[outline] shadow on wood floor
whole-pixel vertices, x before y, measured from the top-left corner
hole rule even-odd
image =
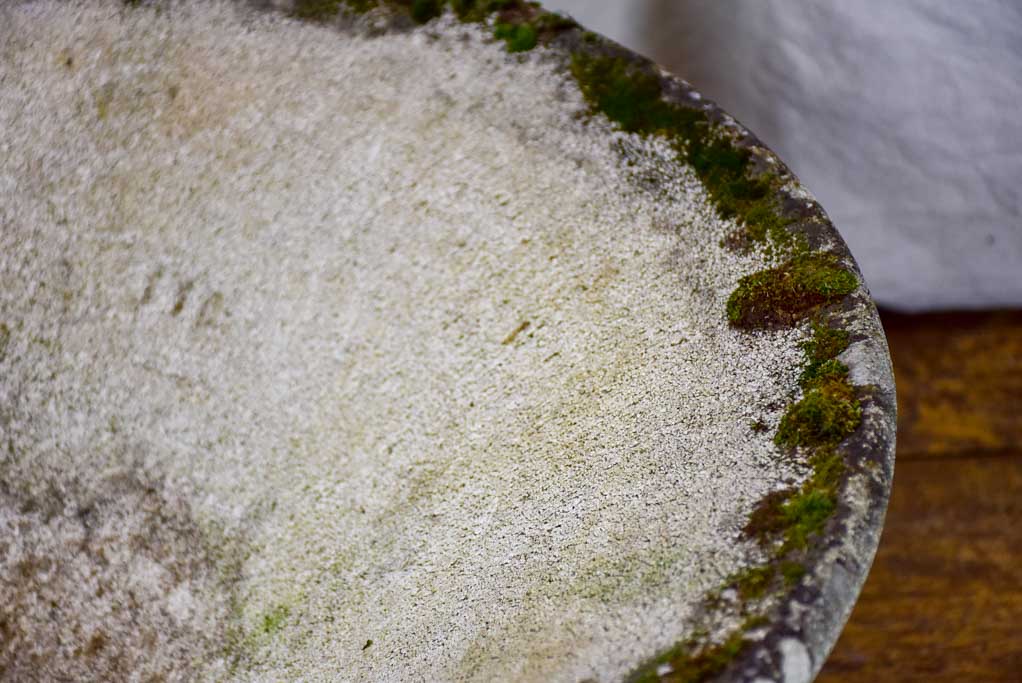
[[[881,543],[873,568],[849,622],[817,682],[822,683],[881,683],[889,681],[963,682],[1022,682],[1022,311],[912,315],[883,313],[897,381],[899,416],[897,458],[893,492]]]

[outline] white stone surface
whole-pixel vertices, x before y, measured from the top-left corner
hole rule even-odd
[[[1022,201],[1016,180],[1022,173],[1022,119],[1017,114],[1022,94],[1022,4],[987,0],[964,5],[934,0],[865,0],[849,3],[793,3],[780,0],[623,0],[612,2],[553,0],[545,4],[570,10],[580,21],[661,62],[721,104],[773,148],[815,194],[853,250],[874,296],[882,303],[906,309],[1022,305]]]
[[[728,229],[668,147],[615,134],[600,119],[587,124],[579,92],[539,50],[519,59],[478,30],[441,22],[409,33],[367,39],[266,17],[242,16],[219,2],[187,2],[159,13],[109,2],[6,4],[0,11],[0,312],[7,338],[0,362],[3,556],[0,611],[19,603],[17,642],[0,653],[27,667],[37,653],[47,677],[74,677],[92,633],[105,634],[91,673],[112,678],[135,666],[173,679],[310,680],[613,680],[683,636],[698,600],[750,557],[737,532],[757,498],[798,474],[750,424],[761,417],[773,425],[796,384],[801,331],[746,334],[728,328],[723,304],[739,277],[763,265],[718,247]],[[95,542],[62,566],[54,607],[28,599],[38,578],[18,558],[53,558],[82,536]],[[664,194],[644,195],[629,181],[632,173],[673,177]],[[179,511],[170,535],[161,537],[163,508]],[[137,500],[151,501],[154,518],[131,515]],[[622,164],[618,144],[631,148],[638,165]]]
[[[786,638],[780,642],[779,647],[782,658],[782,677],[783,683],[809,683],[812,679],[812,666],[808,651],[804,643],[794,638]]]

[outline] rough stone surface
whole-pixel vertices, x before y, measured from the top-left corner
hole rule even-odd
[[[413,31],[366,39],[209,3],[179,3],[163,13],[106,2],[73,5],[39,2],[4,9],[0,91],[3,130],[0,301],[9,336],[2,371],[4,483],[37,498],[57,480],[81,487],[52,518],[28,514],[6,501],[12,558],[41,558],[103,527],[106,550],[87,543],[59,576],[95,576],[84,584],[66,578],[34,590],[29,576],[13,589],[58,602],[71,621],[39,650],[60,649],[53,671],[70,677],[83,670],[218,676],[254,678],[613,680],[681,638],[700,599],[756,553],[735,538],[753,504],[768,491],[803,475],[796,463],[780,464],[769,436],[750,428],[757,418],[774,424],[796,379],[801,330],[747,336],[726,326],[723,302],[739,277],[763,265],[718,246],[729,229],[666,145],[632,139],[580,118],[581,96],[542,52],[511,58],[479,30],[443,22]],[[120,511],[137,507],[131,491],[100,496],[113,472],[154,479],[181,510],[183,530],[161,541],[157,522]],[[218,529],[245,549],[232,565],[200,550],[216,542],[209,529]],[[13,624],[22,642],[44,628],[46,612],[32,609]],[[642,173],[671,178],[666,194],[629,190]],[[209,650],[227,604],[234,624],[219,653]],[[92,584],[144,581],[138,592],[121,584],[97,607]],[[632,147],[638,167],[623,165],[617,142]],[[91,633],[103,633],[104,647],[89,649]]]
[[[718,638],[742,622],[736,615],[705,615],[705,601],[736,571],[762,561],[761,550],[739,537],[749,512],[766,493],[802,481],[806,464],[777,450],[768,435],[795,396],[805,330],[740,332],[727,326],[723,305],[739,278],[768,264],[720,246],[735,224],[719,219],[699,183],[664,141],[619,134],[600,117],[590,118],[566,67],[569,46],[592,45],[578,29],[556,46],[512,57],[486,30],[445,19],[382,34],[375,19],[315,26],[225,3],[190,0],[134,9],[114,0],[70,4],[42,1],[0,7],[0,125],[8,134],[0,163],[0,523],[11,530],[0,598],[3,634],[36,649],[7,648],[0,664],[19,673],[45,659],[47,678],[100,674],[248,680],[616,680],[709,622]],[[846,359],[863,388],[863,427],[844,445],[854,472],[798,587],[762,606],[770,617],[725,675],[728,679],[783,678],[798,642],[798,671],[816,672],[847,616],[876,546],[893,465],[893,391],[886,348],[869,295],[862,286],[836,314],[854,338]],[[855,263],[815,202],[754,137],[678,81],[670,81],[667,96],[700,105],[764,167],[780,173],[816,248],[829,248],[853,271]]]

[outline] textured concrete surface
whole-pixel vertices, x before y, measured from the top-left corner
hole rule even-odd
[[[232,673],[205,646],[229,601],[243,658],[241,677],[400,680],[615,679],[683,637],[699,600],[757,552],[735,538],[756,499],[802,473],[749,425],[761,415],[774,422],[798,371],[800,329],[749,337],[727,326],[723,303],[738,277],[760,266],[756,257],[733,256],[718,245],[727,230],[688,171],[653,143],[632,140],[649,158],[640,168],[622,164],[608,127],[579,120],[580,95],[540,54],[517,61],[477,30],[450,23],[369,40],[196,3],[162,15],[109,2],[77,12],[39,3],[7,16],[1,97],[7,140],[2,269],[4,323],[9,331],[4,362],[6,525],[31,530],[13,537],[7,572],[54,555],[84,534],[98,544],[60,573],[112,583],[100,570],[146,583],[131,595],[154,608],[123,621],[125,594],[64,581],[51,585],[63,625],[50,624],[45,594],[17,602],[15,666],[72,675],[92,656],[96,672],[127,669],[188,676]],[[183,533],[166,540],[144,520],[117,512],[142,493],[103,494],[116,471],[187,511]],[[623,190],[641,172],[674,177],[671,198]],[[220,529],[244,548],[236,566],[213,561],[209,529]],[[65,491],[54,517],[17,511],[43,500],[53,485]],[[142,550],[133,560],[103,565],[124,535]],[[100,646],[54,655],[57,644],[83,638]],[[128,636],[137,622],[161,636],[136,642]],[[75,524],[87,506],[100,521]]]
[[[0,269],[3,525],[12,532],[5,551],[4,667],[41,678],[144,673],[171,678],[303,679],[616,680],[692,632],[708,595],[760,555],[739,533],[757,499],[807,476],[805,464],[778,451],[756,420],[774,426],[796,390],[804,330],[739,332],[727,326],[723,305],[739,277],[765,266],[763,258],[722,247],[734,224],[719,218],[693,175],[664,141],[618,134],[602,118],[588,119],[562,50],[510,56],[483,31],[442,19],[423,28],[370,37],[245,13],[221,3],[183,3],[161,13],[111,1],[74,5],[41,2],[4,8],[0,122],[10,135],[0,170],[4,198]],[[893,396],[887,352],[872,303],[862,286],[835,314],[854,340],[842,359],[865,392],[862,427],[846,446],[854,471],[804,579],[778,604],[729,678],[805,681],[819,668],[847,616],[873,555],[891,473]],[[855,264],[813,199],[790,178],[784,190],[814,228],[813,244]],[[748,133],[707,103],[707,111],[762,163],[782,168]],[[671,97],[701,101],[674,82]]]

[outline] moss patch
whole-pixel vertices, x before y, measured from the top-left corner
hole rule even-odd
[[[806,573],[806,568],[797,562],[789,561],[781,562],[780,569],[786,587],[791,588],[799,583]]]
[[[735,630],[723,643],[704,646],[699,650],[699,643],[693,640],[683,642],[642,667],[626,680],[632,683],[650,683],[656,681],[668,681],[672,683],[695,683],[706,680],[722,671],[738,656],[745,644],[742,628]],[[670,671],[660,675],[661,666],[665,671],[669,667]]]
[[[779,491],[771,492],[762,498],[752,512],[743,530],[747,537],[759,539],[766,539],[784,530],[783,518],[780,513],[782,506],[796,493],[796,489],[786,489]]]
[[[742,278],[727,302],[726,308],[729,321],[736,327],[749,328],[792,326],[809,313],[826,304],[834,302],[855,290],[857,283],[856,276],[838,264],[836,258],[828,254],[801,254],[774,268],[763,270]]]
[[[775,440],[778,445],[784,447],[810,446],[836,444],[855,430],[861,421],[861,408],[853,389],[846,379],[847,369],[838,363],[830,368],[832,374],[818,380],[802,399],[790,407],[782,418]]]
[[[806,357],[806,363],[800,378],[800,385],[805,389],[811,386],[822,377],[833,373],[838,367],[843,368],[846,374],[847,369],[835,358],[849,346],[849,335],[847,331],[827,327],[818,321],[814,321],[812,326],[813,336],[807,341],[800,344]]]
[[[439,16],[443,11],[443,7],[444,3],[440,0],[413,0],[411,7],[411,15],[414,21],[421,24]]]
[[[728,585],[736,589],[743,600],[755,600],[761,598],[767,591],[776,573],[775,568],[770,564],[758,567],[750,567],[735,575],[728,581]]]
[[[495,37],[506,42],[508,51],[512,53],[528,51],[536,47],[538,40],[538,34],[535,28],[529,24],[521,24],[499,23],[495,26],[494,33]]]

